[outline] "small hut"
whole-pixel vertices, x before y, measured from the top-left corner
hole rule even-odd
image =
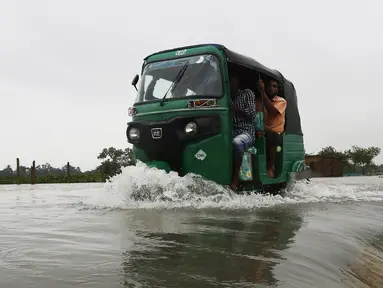
[[[334,156],[311,155],[306,155],[305,160],[311,168],[312,173],[312,177],[341,177],[344,175],[342,158]]]

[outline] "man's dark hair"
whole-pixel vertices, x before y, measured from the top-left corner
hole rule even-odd
[[[268,82],[268,84],[273,81],[277,83],[278,88],[278,92],[281,93],[282,91],[282,87],[279,81],[273,78],[270,78]]]

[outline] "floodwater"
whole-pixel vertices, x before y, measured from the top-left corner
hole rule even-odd
[[[8,288],[17,287],[93,287],[268,287],[383,287],[383,179],[376,177],[356,177],[325,179],[314,179],[309,183],[299,183],[289,187],[284,197],[261,195],[237,196],[222,188],[194,177],[180,178],[173,174],[167,175],[157,170],[146,170],[142,167],[128,167],[108,184],[9,185],[0,187],[0,287]]]

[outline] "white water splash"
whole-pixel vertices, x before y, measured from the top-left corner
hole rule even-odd
[[[383,179],[373,177],[317,178],[308,183],[303,182],[292,184],[285,190],[284,196],[276,195],[253,194],[249,195],[238,195],[213,182],[204,180],[196,175],[188,175],[180,178],[176,172],[166,173],[165,171],[146,167],[142,162],[136,165],[124,168],[121,174],[114,177],[106,184],[102,195],[95,195],[91,202],[86,201],[82,204],[106,208],[123,209],[161,209],[190,208],[194,209],[215,208],[228,210],[237,209],[247,210],[262,207],[267,207],[284,204],[310,203],[321,202],[370,201],[383,201]]]

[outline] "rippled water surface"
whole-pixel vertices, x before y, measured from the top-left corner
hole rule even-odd
[[[107,184],[77,184],[0,186],[0,287],[214,287],[383,287],[383,179],[375,177],[364,177],[321,179],[314,179],[309,183],[296,184],[288,188],[284,197],[261,195],[237,196],[213,184],[193,177],[181,178],[154,170],[146,170],[142,167],[129,167]]]

